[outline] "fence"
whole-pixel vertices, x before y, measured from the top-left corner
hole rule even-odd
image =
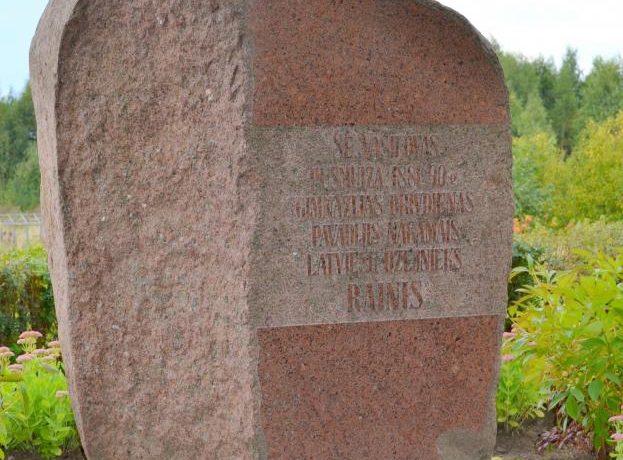
[[[37,213],[0,213],[0,247],[24,247],[34,243],[40,242],[41,238],[41,216]]]

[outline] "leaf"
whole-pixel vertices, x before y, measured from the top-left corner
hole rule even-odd
[[[579,419],[580,412],[578,404],[574,396],[570,395],[567,399],[565,403],[565,411],[568,416],[577,421],[578,417]]]
[[[597,401],[603,390],[604,386],[602,382],[598,380],[593,380],[595,381],[592,381],[588,388],[588,392],[591,398],[595,401]]]
[[[607,372],[603,375],[605,375],[605,377],[613,383],[620,385],[621,383],[621,378],[617,375],[611,372]]]
[[[601,337],[593,337],[582,341],[582,346],[583,348],[588,350],[601,347],[605,347],[607,345],[606,344],[605,340]]]
[[[553,398],[550,401],[548,408],[550,410],[554,409],[560,402],[568,396],[568,392],[561,392]]]
[[[591,336],[597,336],[602,333],[603,329],[603,325],[601,321],[595,321],[587,325],[584,329],[586,334],[590,335]]]
[[[585,398],[584,399],[584,395],[581,390],[576,387],[572,388],[571,387],[570,393],[574,396],[577,401],[583,402]]]

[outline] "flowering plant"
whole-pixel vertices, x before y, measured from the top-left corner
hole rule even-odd
[[[37,451],[43,458],[52,458],[61,455],[64,449],[71,449],[78,446],[78,438],[67,390],[67,383],[62,366],[60,345],[58,341],[49,342],[47,348],[38,348],[38,343],[43,335],[36,331],[26,331],[21,334],[17,342],[22,351],[17,357],[9,347],[0,347],[0,445],[5,449]],[[4,458],[4,453],[0,448],[0,459]],[[10,362],[15,358],[15,363]]]
[[[609,422],[613,425],[614,431],[612,435],[610,440],[613,445],[613,449],[609,456],[617,460],[623,460],[623,415],[617,415],[610,417]],[[623,409],[623,406],[620,408]]]
[[[536,372],[526,373],[521,359],[517,359],[511,352],[512,341],[515,337],[515,332],[505,332],[503,336],[502,361],[496,398],[497,422],[505,427],[507,431],[519,429],[523,422],[531,419],[544,417],[545,395]]]

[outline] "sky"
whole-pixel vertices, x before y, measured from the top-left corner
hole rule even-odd
[[[505,50],[520,53],[530,58],[535,58],[541,55],[554,58],[559,66],[561,59],[568,46],[577,49],[580,66],[585,74],[590,71],[594,57],[599,56],[610,58],[623,55],[623,29],[621,25],[623,14],[623,0],[440,0],[444,4],[452,8],[464,15],[487,38],[494,38]]]
[[[589,73],[592,61],[595,56],[611,57],[623,55],[623,30],[620,25],[623,14],[623,0],[594,0],[590,2],[583,0],[440,0],[445,4],[462,13],[488,38],[494,37],[504,50],[520,53],[531,58],[541,55],[554,58],[558,64],[567,47],[577,48],[581,67],[585,73]],[[22,90],[28,78],[28,49],[39,19],[48,0],[0,0],[0,96],[6,96],[10,90],[17,92]]]

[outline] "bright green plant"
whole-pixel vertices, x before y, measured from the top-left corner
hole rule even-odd
[[[551,134],[543,133],[534,133],[534,134],[513,138],[513,189],[515,198],[516,212],[518,216],[528,215],[541,216],[547,208],[553,187],[550,174],[550,170],[559,163],[563,155],[556,145],[555,137]]]
[[[67,390],[67,382],[63,372],[58,342],[50,342],[48,349],[37,349],[37,340],[43,336],[34,330],[22,333],[18,342],[24,352],[16,358],[17,364],[8,364],[14,353],[6,347],[0,348],[0,443],[4,449],[35,451],[45,458],[53,458],[61,455],[64,450],[72,449],[78,446],[78,438]]]
[[[619,410],[623,386],[623,250],[619,250],[615,256],[597,255],[582,253],[583,263],[568,272],[557,272],[538,265],[530,272],[534,284],[523,289],[525,295],[509,310],[514,322],[515,336],[508,344],[508,349],[522,364],[526,375],[538,375],[542,387],[549,392],[548,410],[558,410],[563,428],[573,419],[587,432],[593,434],[593,443],[597,451],[604,451],[609,434],[609,418]],[[529,268],[516,268],[514,273],[525,272]]]
[[[620,196],[623,189],[623,111],[616,116],[599,123],[590,123],[583,131],[575,153],[565,161],[560,161],[556,167],[552,167],[548,172],[552,193],[547,202],[546,213],[551,221],[561,224],[584,219],[596,220],[603,216],[607,221],[623,220],[623,201]]]
[[[14,343],[21,330],[30,329],[40,330],[49,338],[56,336],[57,325],[55,316],[53,294],[47,264],[47,255],[45,250],[42,246],[38,245],[22,249],[18,249],[0,253],[0,343]]]
[[[544,397],[537,374],[525,375],[523,367],[523,363],[511,354],[503,355],[496,397],[496,406],[497,422],[509,430],[519,429],[525,421],[543,416]]]
[[[583,258],[579,256],[577,250],[586,250],[594,253],[601,252],[610,255],[615,255],[617,248],[623,247],[623,221],[608,222],[605,217],[593,222],[587,220],[575,222],[560,229],[551,229],[538,222],[534,223],[526,230],[520,234],[515,234],[515,244],[519,247],[525,246],[539,248],[540,252],[539,256],[548,262],[549,266],[558,269],[569,269],[583,262]],[[529,274],[525,273],[514,278],[513,285],[517,286],[517,281],[527,285],[526,277],[530,278]],[[513,258],[513,267],[518,266]]]

